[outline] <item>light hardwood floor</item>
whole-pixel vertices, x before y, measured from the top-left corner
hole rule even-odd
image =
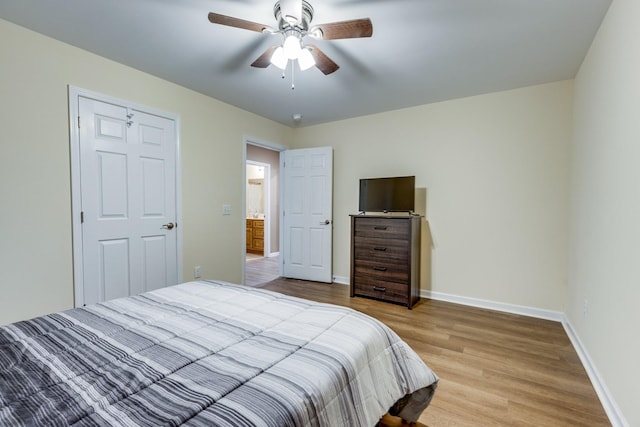
[[[420,423],[430,427],[447,426],[610,426],[609,422],[583,367],[561,324],[556,322],[424,299],[410,311],[405,307],[363,298],[350,298],[348,286],[335,284],[331,285],[282,278],[278,278],[260,287],[286,294],[350,307],[377,318],[397,332],[441,378],[433,402],[421,416]]]
[[[248,286],[258,286],[264,283],[279,277],[279,266],[280,258],[279,256],[273,257],[263,257],[255,254],[247,253],[246,255],[245,268],[245,284]]]

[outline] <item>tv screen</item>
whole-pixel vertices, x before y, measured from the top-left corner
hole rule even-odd
[[[405,177],[374,178],[360,179],[359,205],[359,211],[364,212],[413,212],[415,207],[414,205],[415,191],[415,176],[407,176]]]

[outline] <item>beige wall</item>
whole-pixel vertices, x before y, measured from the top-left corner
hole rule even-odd
[[[614,0],[575,81],[575,111],[572,159],[570,226],[569,301],[567,314],[593,362],[630,426],[640,425],[640,343],[636,329],[640,323],[640,256],[640,48],[640,3],[636,0]],[[582,313],[585,301],[588,305],[587,315]]]
[[[427,214],[433,240],[431,281],[423,276],[422,287],[435,292],[550,310],[562,310],[566,287],[567,249],[568,159],[572,112],[572,81],[555,83],[445,102],[299,129],[295,133],[296,147],[333,145],[334,151],[334,275],[349,277],[349,215],[358,209],[358,181],[363,177],[415,175],[417,188],[426,193],[426,205],[416,209]]]
[[[48,38],[0,19],[0,40],[9,41],[0,43],[0,92],[1,96],[0,109],[0,221],[3,225],[0,240],[0,325],[73,306],[73,280],[71,234],[71,205],[67,84],[177,114],[181,117],[181,140],[183,207],[182,230],[184,234],[184,280],[191,279],[194,265],[201,265],[203,278],[217,278],[239,282],[242,276],[244,250],[241,246],[243,168],[243,134],[286,145],[291,129],[184,88]],[[232,216],[222,216],[222,203],[232,204]]]

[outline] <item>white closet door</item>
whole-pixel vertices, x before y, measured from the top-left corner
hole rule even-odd
[[[176,218],[176,152],[177,138],[175,121],[134,109],[81,96],[78,103],[79,121],[81,201],[83,221],[82,225],[83,303],[87,304],[135,294],[178,283],[178,268]]]

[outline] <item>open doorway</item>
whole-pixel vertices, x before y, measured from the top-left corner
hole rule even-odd
[[[248,160],[246,162],[246,183],[245,187],[246,199],[246,250],[247,254],[269,257],[271,251],[270,236],[271,210],[270,195],[271,179],[270,164]]]
[[[245,229],[246,239],[244,278],[244,284],[251,286],[258,286],[277,278],[281,275],[280,251],[280,149],[262,144],[256,144],[250,141],[246,141],[245,174],[245,197],[246,225]]]

